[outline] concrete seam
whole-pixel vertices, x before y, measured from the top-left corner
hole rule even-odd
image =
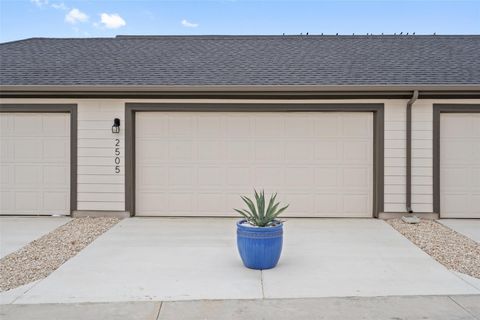
[[[451,300],[462,309],[468,314],[474,318],[475,319],[480,320],[475,314],[474,314],[464,307],[459,303],[451,296],[449,296],[447,297]]]
[[[264,289],[263,276],[263,270],[260,270],[261,274],[261,285],[262,295],[262,299],[265,299]]]
[[[480,294],[480,290],[474,285],[469,282],[460,276],[455,272],[449,269],[450,272],[455,276],[471,287],[475,289],[477,291],[479,291],[479,293],[475,293],[477,294]]]
[[[47,278],[42,278],[44,279],[39,279],[36,284],[31,287],[20,295],[13,300],[10,304],[16,304],[14,303],[18,301],[17,300],[23,297],[30,291],[38,285],[41,284],[39,283],[46,279]]]
[[[155,320],[159,320],[161,310],[163,305],[163,301],[160,301],[160,304],[158,309],[157,316],[156,315]]]

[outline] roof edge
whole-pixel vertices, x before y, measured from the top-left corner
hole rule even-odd
[[[155,92],[159,93],[166,92],[386,92],[400,92],[417,90],[422,91],[434,91],[438,92],[447,91],[476,91],[480,92],[480,84],[467,85],[0,85],[0,93],[13,92],[118,92]]]

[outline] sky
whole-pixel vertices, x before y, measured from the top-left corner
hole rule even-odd
[[[33,37],[112,37],[119,34],[166,35],[233,34],[261,34],[272,35],[309,33],[310,34],[381,34],[405,33],[428,34],[480,34],[480,0],[372,0],[368,1],[358,0],[303,0],[199,0],[195,1],[171,0],[27,0],[0,0],[0,43]]]

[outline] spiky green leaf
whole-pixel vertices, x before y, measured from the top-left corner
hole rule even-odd
[[[251,213],[255,220],[258,220],[258,215],[254,204],[252,200],[245,196],[241,196],[242,200],[246,203],[249,208]]]

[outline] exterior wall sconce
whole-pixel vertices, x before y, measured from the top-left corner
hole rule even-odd
[[[115,117],[114,122],[112,126],[112,133],[119,133],[120,131],[120,119]]]

